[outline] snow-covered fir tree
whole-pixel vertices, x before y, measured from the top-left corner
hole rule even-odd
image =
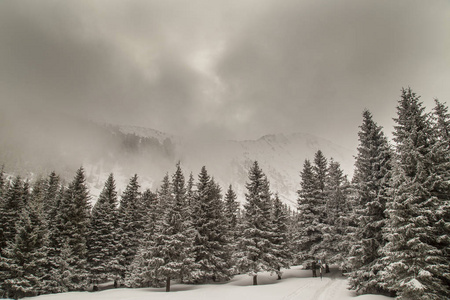
[[[140,187],[137,174],[131,177],[127,186],[121,197],[120,204],[118,211],[118,217],[119,247],[119,260],[121,267],[122,278],[125,278],[126,272],[137,252],[143,232],[140,207],[139,203],[140,193],[139,189]]]
[[[431,124],[417,95],[410,88],[402,90],[402,94],[397,107],[397,115],[394,136],[397,157],[391,182],[392,188],[391,198],[387,204],[388,217],[383,235],[388,241],[383,249],[385,269],[381,272],[383,287],[396,292],[399,299],[445,299],[450,297],[448,282],[449,278],[449,259],[443,246],[440,229],[447,212],[441,211],[448,201],[448,194],[439,195],[437,188],[443,185],[442,167],[436,166],[436,154],[440,159],[440,153],[436,153]]]
[[[447,257],[447,262],[450,266],[450,116],[447,106],[436,99],[435,101],[436,105],[433,112],[432,121],[434,145],[433,150],[434,166],[437,170],[439,180],[436,180],[432,195],[437,198],[440,214],[440,219],[436,225],[437,235],[436,242],[439,249],[442,249],[444,257]],[[450,286],[450,279],[447,272],[447,274],[441,274],[441,280],[448,286]]]
[[[202,168],[198,177],[197,188],[192,205],[192,218],[193,226],[196,232],[194,243],[195,262],[199,265],[199,281],[205,282],[210,281],[222,281],[229,280],[232,272],[231,269],[230,243],[230,238],[226,220],[223,213],[223,204],[221,198],[220,188],[209,175],[205,167]]]
[[[88,259],[91,281],[94,286],[94,290],[98,290],[98,284],[109,279],[117,281],[117,276],[120,269],[118,258],[117,229],[117,208],[118,202],[114,176],[110,174],[98,199],[92,210],[90,226],[90,233],[88,241],[89,251]]]
[[[236,258],[236,265],[239,270],[248,274],[253,277],[253,285],[257,285],[257,276],[259,272],[266,271],[276,272],[276,258],[274,254],[275,248],[273,244],[273,232],[271,218],[271,194],[269,188],[269,183],[265,175],[256,160],[249,170],[248,181],[246,184],[247,193],[245,194],[246,202],[244,206],[245,209],[241,235],[238,241],[238,252],[235,254]]]
[[[3,196],[4,196],[7,184],[7,181],[5,177],[4,167],[3,164],[0,170],[0,206],[3,200]]]
[[[231,240],[230,241],[231,245],[235,245],[238,234],[239,203],[237,201],[237,196],[230,184],[224,196],[224,214],[228,228],[229,234]]]
[[[325,190],[328,173],[328,163],[326,158],[321,150],[318,150],[315,154],[314,158],[313,171],[314,185],[313,196],[318,206],[317,209],[318,214],[315,216],[318,220],[317,226],[321,233],[321,241],[317,244],[313,245],[310,251],[312,256],[323,261],[327,259],[329,245],[323,238],[324,231],[328,224],[327,207],[326,205],[327,201],[326,190]]]
[[[301,187],[298,191],[297,210],[298,214],[296,216],[296,230],[294,231],[293,242],[296,246],[294,254],[297,263],[303,263],[307,264],[316,259],[315,254],[315,250],[322,240],[322,231],[319,225],[319,219],[318,217],[323,206],[322,202],[315,197],[316,186],[314,177],[313,168],[309,160],[305,160],[301,174]]]
[[[287,207],[283,204],[279,198],[278,194],[276,194],[273,201],[272,216],[271,214],[273,237],[272,235],[273,248],[273,253],[275,258],[274,265],[278,278],[281,279],[282,273],[281,268],[290,268],[292,261],[292,256],[288,232],[288,211]]]
[[[89,275],[88,271],[87,256],[88,255],[87,242],[89,232],[90,214],[91,208],[89,200],[89,193],[86,184],[84,169],[81,166],[77,171],[74,179],[65,190],[58,209],[57,222],[58,234],[57,232],[60,247],[66,246],[69,254],[67,261],[70,270],[70,274],[59,274],[59,279],[63,276],[69,290],[81,290],[87,288],[88,279]]]
[[[129,269],[125,282],[126,286],[135,287],[143,287],[156,285],[157,287],[158,283],[149,279],[146,259],[151,255],[150,251],[152,242],[156,231],[156,225],[161,217],[162,216],[158,213],[159,205],[158,195],[148,189],[142,194],[141,203],[143,205],[144,215],[144,234],[136,255]]]
[[[0,254],[6,248],[9,242],[13,242],[15,237],[16,232],[16,228],[15,223],[19,219],[19,215],[24,206],[23,191],[23,182],[20,176],[16,176],[12,181],[9,187],[5,188],[5,194],[2,201],[0,209]]]
[[[359,140],[358,153],[356,157],[353,185],[355,196],[354,219],[356,227],[351,240],[352,244],[349,255],[349,265],[350,271],[349,275],[350,288],[354,289],[361,293],[380,293],[384,290],[380,284],[381,280],[378,273],[382,267],[380,261],[382,248],[386,242],[382,235],[382,229],[385,225],[386,217],[385,213],[390,177],[392,153],[389,144],[380,127],[374,121],[371,113],[365,109],[363,113],[363,121],[358,134]]]
[[[138,255],[135,260],[136,264],[139,268],[140,278],[140,282],[147,282],[154,286],[158,286],[165,282],[167,292],[170,292],[171,281],[175,279],[192,280],[195,275],[196,266],[192,248],[194,233],[189,216],[185,195],[186,191],[183,173],[178,163],[177,169],[172,178],[172,183],[168,179],[168,175],[164,176],[163,183],[158,193],[161,218],[158,218],[153,238],[147,242],[147,246]]]
[[[58,193],[61,186],[60,178],[54,171],[49,174],[47,179],[44,184],[45,184],[43,199],[44,211],[46,215],[47,221],[50,222],[55,219],[58,205],[57,200],[58,202]]]
[[[346,261],[346,257],[348,252],[348,240],[350,217],[350,185],[345,175],[344,175],[339,163],[331,159],[329,163],[325,189],[326,199],[326,221],[323,227],[323,251],[324,251],[327,264],[336,264],[342,269]]]
[[[47,248],[48,234],[46,221],[44,216],[42,204],[36,201],[30,201],[21,211],[20,216],[15,225],[15,234],[14,241],[9,241],[7,246],[0,258],[0,267],[2,271],[2,288],[4,291],[4,296],[16,299],[28,296],[33,296],[47,292],[48,282],[47,271],[48,273]]]

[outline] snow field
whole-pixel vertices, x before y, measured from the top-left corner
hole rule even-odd
[[[349,299],[360,300],[385,300],[393,298],[377,295],[370,295],[356,296],[355,292],[347,290],[347,280],[341,276],[339,270],[333,269],[321,281],[320,277],[312,278],[311,270],[304,270],[297,266],[283,272],[283,280],[277,280],[277,276],[266,272],[258,274],[258,286],[252,286],[252,277],[245,275],[237,275],[230,282],[198,285],[181,284],[177,283],[173,284],[169,293],[165,292],[165,288],[148,288],[130,289],[126,288],[110,289],[97,292],[73,292],[38,296],[24,299],[43,300],[147,300],[230,300],[292,300],[296,299],[303,300],[345,300]]]

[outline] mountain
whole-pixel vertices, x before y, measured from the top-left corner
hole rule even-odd
[[[35,174],[48,174],[53,169],[69,182],[72,178],[75,171],[80,165],[84,166],[94,202],[97,198],[109,173],[114,173],[119,191],[123,191],[131,175],[138,174],[142,188],[157,189],[164,175],[173,173],[176,163],[180,161],[187,177],[191,171],[196,178],[203,164],[224,190],[231,184],[238,194],[239,200],[243,202],[248,169],[253,162],[257,160],[271,183],[271,190],[278,193],[281,199],[286,203],[295,206],[300,179],[299,175],[305,159],[313,159],[315,152],[320,149],[328,157],[340,162],[345,172],[351,172],[353,164],[352,151],[324,139],[306,133],[278,134],[266,135],[256,140],[235,141],[231,140],[207,140],[182,138],[149,128],[103,124],[72,119],[72,124],[64,128],[47,127],[45,133],[39,128],[27,128],[28,139],[21,139],[21,144],[5,143],[0,146],[0,164],[4,163],[6,170],[26,176]]]
[[[299,175],[305,159],[313,159],[315,152],[320,149],[327,156],[341,163],[343,169],[347,172],[352,171],[353,161],[352,151],[324,139],[305,133],[279,134],[266,135],[256,140],[235,141],[231,140],[200,140],[185,139],[167,134],[151,129],[127,126],[118,126],[114,128],[123,134],[127,134],[146,139],[157,139],[163,147],[168,155],[165,159],[168,167],[163,171],[172,171],[176,161],[180,161],[187,175],[191,172],[196,176],[204,164],[209,172],[225,190],[231,183],[237,192],[239,199],[243,202],[249,166],[257,160],[269,179],[272,191],[279,193],[280,198],[285,202],[295,207],[300,179]],[[161,178],[147,178],[147,182],[153,182],[153,190],[157,187]]]

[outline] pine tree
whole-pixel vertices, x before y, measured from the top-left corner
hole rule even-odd
[[[386,223],[384,234],[388,242],[383,249],[385,269],[381,272],[383,283],[383,287],[396,292],[400,299],[442,299],[450,297],[449,287],[446,283],[450,279],[448,266],[449,262],[441,243],[439,229],[445,213],[439,210],[448,199],[440,199],[436,194],[435,187],[442,184],[442,171],[435,166],[434,155],[437,154],[433,151],[435,144],[431,125],[418,96],[409,89],[402,89],[402,96],[398,103],[396,123],[394,134],[397,158],[392,179],[392,197],[387,204],[387,212],[389,217]]]
[[[43,199],[45,214],[46,212],[47,221],[50,222],[55,219],[58,205],[57,201],[58,199],[58,193],[60,189],[61,184],[59,176],[53,171],[49,175],[45,183]]]
[[[196,231],[194,245],[195,261],[200,266],[198,275],[201,281],[206,282],[210,280],[217,281],[229,280],[231,273],[229,242],[229,236],[226,224],[226,220],[223,214],[223,204],[221,198],[220,188],[208,174],[206,168],[202,167],[201,171],[198,178],[197,190],[192,209],[192,214],[193,226]]]
[[[183,279],[192,280],[195,275],[194,271],[196,267],[192,250],[192,245],[194,233],[188,214],[188,209],[185,196],[186,191],[183,174],[179,163],[177,169],[172,178],[172,184],[168,179],[168,175],[164,176],[163,183],[159,191],[160,203],[160,209],[163,214],[156,225],[154,236],[148,243],[148,246],[136,256],[134,266],[138,266],[139,284],[146,282],[158,287],[164,280],[166,285],[166,292],[170,291],[171,280],[176,279]]]
[[[366,110],[363,114],[363,122],[360,127],[358,153],[356,159],[353,183],[356,198],[354,210],[355,214],[354,218],[356,225],[349,257],[351,271],[349,275],[350,288],[354,289],[361,293],[382,293],[383,291],[378,273],[382,269],[381,258],[381,250],[386,242],[382,235],[382,230],[385,225],[386,219],[385,209],[388,196],[392,154],[387,140],[383,133],[382,128],[373,121],[372,114]]]
[[[278,271],[274,267],[276,259],[274,255],[273,235],[271,219],[271,196],[269,188],[269,182],[256,160],[249,171],[249,180],[246,185],[247,193],[245,194],[246,202],[244,206],[245,210],[245,216],[243,222],[243,231],[238,243],[239,252],[236,255],[236,263],[239,270],[246,272],[253,277],[253,285],[257,285],[257,274],[262,271],[269,271],[274,272]]]
[[[47,292],[48,280],[46,272],[48,270],[47,255],[47,243],[48,239],[47,226],[43,212],[42,204],[38,202],[30,202],[26,207],[21,210],[20,217],[16,224],[15,235],[14,241],[10,241],[0,257],[0,268],[2,269],[3,279],[2,287],[6,294],[5,295],[16,299],[28,296],[33,296]]]
[[[328,164],[327,160],[321,150],[319,150],[315,153],[314,160],[313,171],[314,185],[313,194],[314,200],[317,206],[317,210],[318,214],[315,216],[318,220],[317,225],[321,233],[321,237],[320,242],[312,246],[310,252],[315,259],[320,259],[325,262],[329,254],[328,250],[330,246],[324,238],[324,232],[329,225],[328,223],[329,221],[328,215],[327,206],[326,184],[328,175]]]
[[[237,196],[230,184],[229,187],[225,195],[224,200],[224,216],[226,217],[226,221],[228,228],[229,234],[231,241],[230,240],[231,245],[235,245],[238,234],[238,230],[239,204],[237,201]]]
[[[53,293],[64,292],[68,291],[70,286],[69,282],[70,280],[67,271],[61,266],[63,264],[68,266],[68,261],[69,257],[63,255],[71,252],[65,241],[62,230],[64,228],[63,223],[64,219],[62,216],[66,211],[63,207],[64,199],[66,191],[66,188],[63,184],[59,185],[59,177],[57,183],[56,181],[54,186],[48,183],[44,203],[44,213],[48,225],[49,239],[47,256],[50,270],[48,275],[52,280],[48,288],[48,291]],[[57,192],[52,201],[54,205],[50,206],[46,205],[50,200],[49,195],[51,189],[57,188]],[[65,253],[63,253],[63,248],[66,248]]]
[[[309,160],[305,160],[301,174],[301,188],[298,192],[298,204],[297,209],[298,213],[296,217],[297,221],[296,225],[297,229],[294,238],[294,243],[296,247],[296,251],[295,255],[298,262],[306,264],[309,264],[317,259],[316,254],[323,239],[322,230],[322,223],[318,216],[322,216],[322,211],[324,207],[322,199],[317,197],[317,187],[313,167]]]
[[[125,190],[122,195],[118,212],[119,228],[119,234],[120,238],[119,247],[120,256],[119,260],[122,267],[121,275],[124,279],[128,267],[129,267],[135,256],[139,247],[140,239],[143,234],[143,230],[142,226],[139,201],[140,193],[139,191],[138,176],[134,175],[130,180]]]
[[[433,165],[436,169],[435,173],[440,174],[434,182],[434,188],[431,194],[436,198],[439,207],[437,217],[438,221],[436,224],[437,237],[435,242],[438,248],[442,250],[443,256],[447,258],[447,263],[450,264],[450,115],[448,112],[448,107],[441,103],[436,99],[435,101],[436,105],[434,109],[432,118],[433,138]],[[442,274],[441,279],[445,285],[450,286],[450,280],[448,274]]]
[[[92,211],[90,227],[90,235],[88,240],[89,244],[89,264],[91,276],[91,281],[94,285],[94,290],[98,289],[97,284],[108,279],[115,279],[115,276],[118,271],[118,254],[116,233],[117,227],[117,193],[113,174],[110,174],[100,195]]]
[[[337,264],[342,270],[344,267],[348,251],[348,242],[350,219],[350,184],[344,175],[339,163],[331,159],[329,165],[325,189],[326,197],[326,211],[327,217],[326,222],[323,228],[323,241],[325,256],[328,259],[325,261],[326,265],[331,264]]]
[[[281,279],[282,273],[280,268],[289,268],[292,260],[291,252],[289,247],[288,222],[288,213],[287,208],[280,200],[277,193],[273,202],[272,216],[271,217],[273,229],[272,228],[273,233],[272,242],[274,246],[273,250],[274,256],[276,259],[274,262],[274,267],[278,276],[278,279]]]
[[[13,242],[15,237],[16,231],[16,227],[15,225],[19,218],[20,213],[24,206],[23,187],[23,183],[20,176],[15,177],[6,191],[3,202],[1,203],[0,212],[0,255],[7,246],[9,242]]]
[[[90,213],[91,207],[89,201],[89,193],[86,184],[84,170],[82,167],[76,171],[76,176],[65,191],[59,208],[57,225],[58,229],[59,247],[66,244],[71,255],[68,259],[67,263],[72,271],[65,280],[67,281],[67,288],[70,290],[81,290],[87,287],[88,272],[87,257],[88,256],[87,241],[89,233]]]
[[[6,189],[7,185],[7,181],[5,177],[4,168],[3,164],[0,170],[0,204],[1,206]]]

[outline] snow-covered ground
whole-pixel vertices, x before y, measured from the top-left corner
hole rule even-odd
[[[325,275],[323,279],[317,278],[311,278],[311,270],[303,270],[299,267],[294,267],[284,272],[282,280],[277,280],[277,276],[262,272],[258,277],[258,286],[252,286],[252,278],[247,275],[237,275],[230,282],[224,283],[198,285],[172,284],[171,292],[166,293],[164,288],[151,288],[129,289],[125,288],[109,289],[97,292],[75,292],[60,294],[45,295],[24,299],[43,300],[147,300],[199,300],[203,299],[226,300],[237,300],[241,299],[248,300],[275,300],[279,299],[286,300],[292,299],[307,300],[344,300],[348,299],[361,300],[387,300],[392,298],[376,295],[370,295],[356,296],[354,292],[347,289],[347,280],[341,276],[339,271],[331,269],[331,273]]]

